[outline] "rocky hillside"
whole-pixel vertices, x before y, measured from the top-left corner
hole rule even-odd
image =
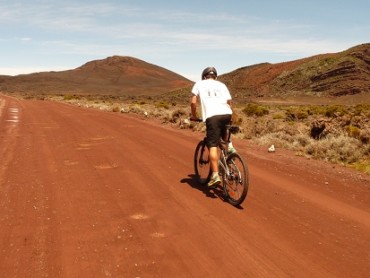
[[[370,43],[359,45],[339,53],[324,54],[297,60],[274,64],[266,63],[243,67],[218,77],[227,84],[236,102],[263,101],[288,101],[321,104],[332,102],[337,102],[349,104],[370,103]],[[189,94],[193,82],[175,73],[163,68],[132,57],[113,56],[102,60],[91,61],[76,69],[58,72],[46,72],[15,76],[0,76],[0,91],[7,93],[47,94],[67,94],[116,96],[146,96],[178,102],[188,101]]]
[[[236,98],[256,98],[273,97],[296,96],[333,97],[339,97],[351,95],[355,95],[370,96],[370,43],[354,47],[340,53],[324,54],[293,61],[275,64],[266,63],[240,68],[220,77],[230,88],[233,92]]]
[[[116,96],[123,95],[156,95],[191,85],[191,81],[175,73],[163,68],[132,57],[113,56],[102,60],[97,60],[89,62],[82,66],[72,70],[57,72],[44,72],[12,77],[6,76],[0,76],[0,91],[21,93],[48,94],[67,94],[112,95]]]

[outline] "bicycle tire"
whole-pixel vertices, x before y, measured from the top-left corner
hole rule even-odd
[[[194,157],[194,165],[195,177],[197,181],[201,184],[205,184],[209,181],[211,174],[211,170],[209,156],[209,151],[205,143],[205,140],[201,140],[198,144],[195,150]]]
[[[245,199],[247,195],[249,186],[249,172],[248,167],[244,160],[242,156],[237,153],[233,153],[227,157],[226,161],[229,169],[229,173],[224,174],[223,182],[224,192],[226,196],[227,201],[234,206],[240,205]]]

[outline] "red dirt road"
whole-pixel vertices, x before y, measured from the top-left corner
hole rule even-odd
[[[203,189],[193,181],[193,151],[202,134],[163,126],[156,122],[122,114],[97,111],[54,102],[15,99],[0,95],[0,277],[370,277],[370,178],[348,169],[298,157],[282,151],[270,154],[265,149],[249,145],[247,141],[235,140],[234,144],[248,162],[250,173],[250,191],[241,208],[235,208],[223,201],[220,195]]]

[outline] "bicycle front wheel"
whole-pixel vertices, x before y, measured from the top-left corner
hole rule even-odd
[[[194,165],[195,177],[197,181],[201,184],[206,184],[209,180],[211,173],[209,154],[209,151],[205,143],[205,140],[201,140],[198,144],[195,150],[194,159]]]
[[[248,168],[243,158],[237,153],[232,153],[234,154],[229,155],[226,161],[227,163],[228,173],[226,173],[225,178],[223,183],[224,187],[224,191],[228,201],[231,205],[237,206],[241,204],[245,199],[247,195],[249,184],[249,175]]]

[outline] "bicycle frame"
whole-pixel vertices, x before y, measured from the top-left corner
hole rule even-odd
[[[226,152],[226,148],[224,146],[225,142],[221,142],[218,148],[220,149],[219,165],[225,173],[229,173],[226,161],[227,156]]]
[[[222,178],[222,185],[227,201],[234,206],[240,205],[244,200],[248,191],[249,179],[248,168],[244,160],[241,155],[235,152],[229,154],[227,145],[230,141],[231,135],[239,131],[239,127],[228,125],[227,128],[227,134],[219,144],[218,148],[220,152],[218,162],[219,173]],[[205,184],[209,181],[212,172],[210,167],[209,154],[209,150],[206,144],[206,138],[205,138],[199,142],[195,150],[194,159],[194,166],[196,177],[199,183]]]
[[[231,125],[227,125],[227,127],[226,141],[222,140],[221,141],[218,146],[218,148],[220,151],[220,155],[218,163],[220,169],[220,166],[224,172],[229,176],[230,172],[226,162],[228,155],[227,156],[227,151],[226,144],[230,143],[231,134],[239,131],[239,127],[237,126],[233,126],[230,124]],[[204,153],[203,149],[207,146],[203,146],[202,153]],[[206,136],[203,140],[205,142],[206,140]],[[202,158],[202,162],[204,162],[203,157]]]
[[[219,161],[218,166],[219,164],[219,170],[222,169],[221,173],[225,173],[226,174],[226,178],[230,176],[231,173],[230,172],[227,162],[227,158],[228,156],[226,148],[225,149],[226,142],[222,142],[219,144],[220,154]],[[240,171],[238,171],[238,176],[240,176]],[[229,137],[230,139],[230,135],[229,133]],[[224,176],[223,178],[225,178]],[[228,141],[229,143],[229,140]]]

